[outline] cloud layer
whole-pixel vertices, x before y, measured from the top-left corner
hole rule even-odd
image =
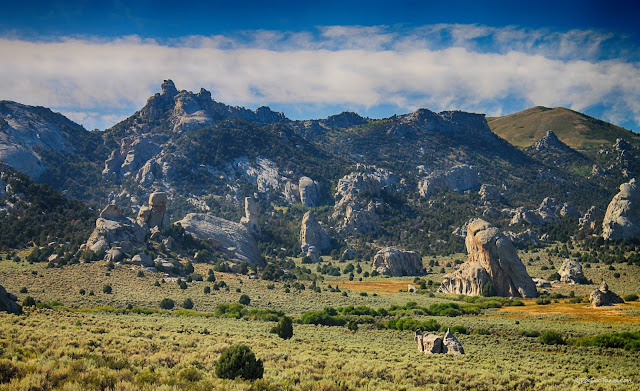
[[[640,126],[640,65],[637,46],[627,38],[603,32],[578,30],[559,32],[511,27],[499,28],[475,25],[432,25],[415,28],[339,26],[321,27],[305,32],[255,31],[239,32],[231,36],[194,36],[164,41],[132,37],[108,40],[93,38],[62,38],[44,41],[29,41],[17,38],[0,38],[0,85],[0,98],[57,109],[87,127],[106,128],[142,107],[149,96],[158,91],[163,79],[172,78],[179,89],[198,90],[203,87],[211,91],[214,99],[229,104],[249,106],[272,105],[294,118],[315,118],[323,107],[342,107],[375,116],[384,107],[401,114],[424,106],[433,110],[457,109],[501,115],[536,105],[563,106],[582,111],[597,108],[604,119],[638,130]]]

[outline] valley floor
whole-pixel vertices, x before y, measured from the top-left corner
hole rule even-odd
[[[467,353],[461,356],[420,354],[413,341],[413,332],[377,328],[372,324],[362,324],[355,333],[344,327],[329,327],[294,323],[294,337],[288,341],[268,332],[276,323],[263,321],[212,317],[216,304],[237,302],[241,293],[251,296],[251,308],[278,309],[295,318],[309,310],[320,310],[326,306],[365,305],[375,309],[414,301],[420,306],[453,301],[450,296],[406,293],[406,289],[412,278],[380,278],[349,281],[346,277],[325,277],[320,294],[311,290],[285,292],[284,283],[250,279],[246,276],[216,273],[217,281],[225,281],[229,288],[205,294],[202,288],[214,284],[206,281],[189,283],[187,289],[180,289],[175,282],[167,281],[156,286],[157,275],[148,273],[140,277],[130,266],[120,265],[107,272],[104,262],[67,266],[61,269],[48,269],[43,265],[1,261],[0,278],[9,291],[16,292],[22,301],[27,294],[43,301],[60,300],[49,308],[27,309],[26,314],[18,316],[0,313],[0,390],[251,390],[529,390],[640,389],[640,352],[621,349],[563,345],[544,345],[535,337],[524,336],[523,332],[556,331],[568,338],[637,330],[640,323],[640,303],[632,302],[608,308],[592,309],[585,303],[569,303],[568,299],[553,300],[547,305],[537,305],[534,300],[524,300],[525,305],[484,310],[482,314],[453,317],[419,316],[421,320],[434,319],[443,327],[464,326],[471,334],[455,334]],[[214,368],[222,350],[235,343],[246,343],[264,363],[264,379],[253,383],[240,380],[223,380],[216,377]],[[194,311],[167,311],[149,314],[123,313],[127,305],[156,308],[163,297],[173,298],[179,306],[187,296],[195,303]],[[609,284],[622,293],[630,293],[638,280],[634,268],[618,265],[622,278]],[[580,297],[596,286],[589,285],[552,288],[567,294],[570,288]],[[206,276],[208,265],[197,264],[195,269]],[[337,286],[348,295],[328,290],[327,285]],[[113,286],[112,294],[102,293],[105,283]],[[427,275],[436,285],[440,275]],[[111,306],[122,310],[115,312],[100,306]],[[597,269],[585,270],[593,278]],[[536,273],[536,263],[528,269]],[[17,293],[24,287],[28,293]]]

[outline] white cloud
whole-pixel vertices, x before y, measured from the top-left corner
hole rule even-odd
[[[472,25],[436,25],[407,30],[384,27],[333,26],[302,33],[267,31],[241,32],[233,36],[185,37],[164,42],[136,37],[124,37],[112,40],[63,38],[55,41],[35,42],[12,38],[0,38],[0,59],[0,98],[57,108],[89,128],[110,126],[126,112],[132,113],[142,107],[148,97],[157,92],[163,79],[172,78],[178,88],[198,91],[201,86],[209,89],[217,101],[253,107],[260,105],[301,106],[335,105],[365,109],[381,105],[396,105],[399,112],[425,107],[435,110],[458,109],[486,112],[493,115],[503,114],[507,100],[517,99],[527,105],[566,106],[580,111],[595,105],[604,105],[607,119],[633,119],[637,127],[640,121],[640,64],[627,58],[635,56],[632,46],[619,47],[620,40],[608,33],[588,31],[553,32],[512,27],[500,28]]]

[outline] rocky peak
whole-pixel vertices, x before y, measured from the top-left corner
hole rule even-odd
[[[427,109],[422,108],[412,113],[397,117],[394,124],[389,128],[388,133],[404,137],[423,133],[433,131],[444,133],[452,137],[465,140],[492,139],[499,139],[492,132],[488,125],[484,114],[478,114],[459,111],[444,111],[439,113],[435,113]]]
[[[348,128],[353,126],[365,124],[369,121],[354,112],[343,112],[336,115],[329,116],[326,120],[320,121],[325,125],[331,127]]]
[[[533,144],[532,148],[538,151],[548,150],[550,148],[554,148],[565,149],[570,148],[564,143],[558,139],[558,138],[552,130],[548,130],[544,137]]]
[[[164,80],[161,86],[162,91],[162,95],[165,95],[171,98],[175,97],[178,93],[178,91],[175,86],[174,82],[172,80],[168,79],[169,80]]]

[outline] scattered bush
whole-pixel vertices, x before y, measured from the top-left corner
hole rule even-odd
[[[536,304],[541,305],[547,305],[551,303],[550,299],[547,297],[541,297],[536,300]]]
[[[631,350],[640,351],[640,331],[628,332],[617,333],[598,335],[590,337],[585,337],[574,340],[570,343],[577,346],[592,346],[612,348],[621,348],[627,350]]]
[[[112,293],[112,289],[111,285],[107,285],[109,284],[103,286],[103,293],[107,294],[111,294]]]
[[[482,291],[482,296],[489,297],[496,296],[497,294],[496,288],[495,287],[492,282],[488,282],[483,286]]]
[[[23,301],[22,306],[25,307],[31,307],[36,306],[36,301],[33,297],[29,296],[27,296]]]
[[[401,318],[399,319],[392,319],[386,322],[386,327],[390,329],[401,330],[399,331],[408,330],[415,331],[420,328],[423,331],[436,331],[440,329],[440,324],[432,319],[425,321],[421,321],[411,318]]]
[[[280,320],[278,324],[272,328],[270,332],[277,334],[280,338],[285,339],[289,339],[293,336],[293,332],[292,319],[284,315]]]
[[[210,294],[211,292],[211,287],[207,286],[205,286],[203,290],[204,293],[206,294]]]
[[[185,299],[182,305],[183,308],[187,309],[191,309],[195,306],[194,305],[193,301],[189,298]]]
[[[539,337],[539,341],[544,344],[551,345],[564,345],[567,343],[566,342],[560,333],[553,331],[543,331]]]
[[[8,384],[11,380],[13,378],[17,376],[19,372],[18,368],[14,365],[12,361],[4,358],[0,359],[0,384]]]
[[[532,338],[536,338],[540,336],[540,334],[539,332],[534,330],[533,331],[529,331],[524,330],[520,331],[520,335],[526,337]]]
[[[262,360],[256,359],[255,355],[247,345],[233,345],[223,351],[215,366],[215,370],[216,376],[222,379],[234,379],[237,377],[247,380],[253,380],[262,378],[264,370]]]
[[[468,330],[463,326],[457,325],[450,328],[450,332],[456,334],[462,334],[466,335],[469,334]]]
[[[623,297],[623,298],[625,302],[634,301],[638,301],[639,297],[637,294],[630,294]]]
[[[169,310],[174,308],[175,304],[175,302],[171,299],[167,298],[163,298],[160,303],[160,307],[163,309]]]
[[[249,296],[245,294],[242,294],[240,297],[238,302],[243,305],[247,306],[250,305],[251,300]]]
[[[491,334],[489,330],[485,328],[479,328],[473,330],[472,334],[479,335],[489,335]]]

